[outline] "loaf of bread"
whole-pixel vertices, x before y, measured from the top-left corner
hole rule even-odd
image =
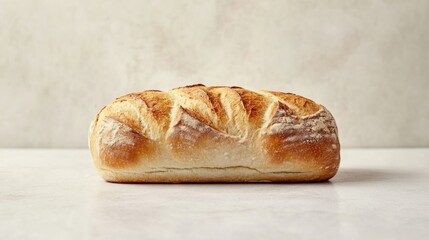
[[[106,181],[113,182],[259,182],[303,182],[328,180],[336,174],[340,159],[340,147],[335,120],[325,107],[303,97],[294,94],[271,91],[252,91],[237,87],[209,87],[199,84],[174,89],[165,92],[153,90],[129,94],[119,98],[102,109],[91,124],[89,135],[89,144],[93,162],[98,172]]]

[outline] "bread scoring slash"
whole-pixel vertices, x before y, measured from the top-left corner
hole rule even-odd
[[[101,110],[91,124],[89,135],[89,145],[94,165],[101,176],[108,182],[254,182],[301,182],[324,181],[333,177],[338,170],[340,159],[340,146],[336,124],[332,115],[325,107],[297,94],[269,91],[252,91],[239,87],[214,86],[208,87],[200,84],[164,91],[150,90],[126,95],[118,98]]]

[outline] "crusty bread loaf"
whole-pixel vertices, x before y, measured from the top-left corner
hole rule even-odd
[[[93,161],[98,172],[106,180],[112,182],[299,182],[328,180],[336,174],[340,159],[340,148],[336,124],[330,112],[323,106],[296,94],[268,91],[251,91],[238,87],[209,87],[199,84],[174,89],[164,92],[153,90],[129,94],[119,98],[102,109],[91,124],[89,135],[89,143]]]

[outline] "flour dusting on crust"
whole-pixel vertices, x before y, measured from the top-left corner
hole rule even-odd
[[[311,115],[300,118],[294,115],[290,110],[283,107],[279,107],[270,124],[264,132],[269,135],[282,134],[286,136],[282,141],[286,143],[299,141],[304,142],[314,142],[322,139],[331,138],[336,141],[337,136],[336,125],[332,115],[323,107],[317,112]],[[337,146],[333,146],[334,150]]]
[[[101,146],[106,145],[110,147],[111,146],[134,145],[135,142],[124,134],[126,132],[131,132],[132,130],[130,127],[112,118],[105,117],[102,121],[99,127],[97,137],[98,135],[98,145]]]

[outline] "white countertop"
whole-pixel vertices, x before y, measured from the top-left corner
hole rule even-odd
[[[342,149],[342,160],[339,173],[330,182],[307,184],[116,184],[104,182],[96,173],[91,163],[88,150],[46,150],[0,149],[0,239],[222,239],[423,239],[429,235],[429,149]]]

